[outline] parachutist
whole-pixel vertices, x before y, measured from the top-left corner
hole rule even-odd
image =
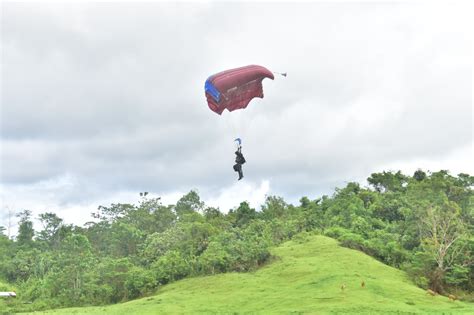
[[[235,163],[236,163],[233,167],[234,171],[238,172],[239,176],[238,180],[241,180],[243,177],[242,166],[246,161],[242,153],[241,152],[241,147],[240,145],[235,153],[236,155]]]

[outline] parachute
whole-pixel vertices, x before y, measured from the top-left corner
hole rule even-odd
[[[205,83],[205,93],[208,105],[211,110],[220,115],[226,108],[229,112],[239,109],[245,109],[252,99],[256,97],[263,98],[263,93],[262,80],[266,78],[274,79],[273,73],[264,67],[256,65],[250,65],[243,67],[227,70],[213,75],[208,78]]]

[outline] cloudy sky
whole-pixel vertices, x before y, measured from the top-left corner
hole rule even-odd
[[[280,195],[293,204],[302,196],[315,198],[351,181],[364,182],[371,173],[386,170],[401,170],[408,175],[418,168],[433,171],[447,168],[453,175],[462,172],[473,174],[472,38],[471,5],[460,2],[455,4],[398,2],[277,2],[119,3],[86,1],[69,4],[34,2],[1,2],[1,54],[0,225],[7,225],[8,213],[30,208],[35,215],[47,211],[55,212],[69,223],[83,224],[98,206],[118,202],[137,202],[141,190],[162,197],[164,204],[173,203],[191,189],[196,189],[206,203],[226,211],[247,199],[257,209],[267,195]],[[203,90],[204,80],[213,73],[250,64],[262,65],[273,71],[288,72],[288,77],[264,81],[265,99],[254,99],[247,109],[219,116],[208,109]],[[244,166],[244,180],[239,183],[232,169],[234,157],[233,138],[241,137],[247,162]]]

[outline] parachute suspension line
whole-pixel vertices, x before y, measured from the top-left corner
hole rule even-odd
[[[238,122],[239,121],[235,122],[235,119],[232,124],[233,131],[232,129],[233,135],[231,136],[235,138],[233,139],[240,137],[240,131],[238,127]]]
[[[239,140],[242,136],[243,127],[242,116],[244,113],[239,110],[238,110],[234,113],[233,118],[234,118],[233,123],[234,121],[233,127],[234,139],[239,138]]]
[[[232,137],[232,140],[241,137],[240,132],[239,115],[234,115],[237,113],[231,113],[227,111],[223,113],[222,117],[224,121],[224,123],[227,127],[227,132],[225,133],[230,133],[230,137]]]

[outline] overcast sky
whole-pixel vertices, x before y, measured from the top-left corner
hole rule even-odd
[[[7,213],[29,208],[35,215],[47,211],[55,212],[69,223],[83,224],[98,206],[119,202],[136,203],[142,190],[163,198],[165,204],[172,203],[192,189],[197,190],[206,204],[219,207],[224,212],[245,200],[258,209],[266,195],[278,195],[295,204],[302,195],[314,199],[352,181],[363,183],[372,172],[401,170],[410,175],[418,168],[433,171],[445,169],[455,175],[461,172],[473,174],[472,37],[472,6],[460,2],[455,5],[405,2],[307,2],[185,3],[85,2],[70,4],[38,2],[1,2],[1,60],[0,225],[7,226]],[[273,71],[288,72],[288,77],[263,80],[265,99],[254,99],[247,109],[218,115],[208,109],[203,88],[206,77],[217,72],[250,64],[262,65]],[[244,178],[240,183],[232,169],[234,158],[233,138],[242,137],[245,158]]]

